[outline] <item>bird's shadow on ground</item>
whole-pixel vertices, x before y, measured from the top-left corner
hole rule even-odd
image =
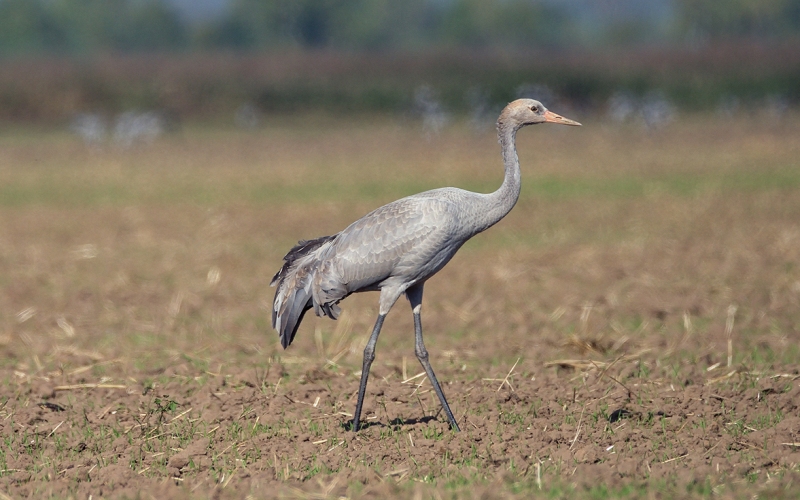
[[[426,416],[419,418],[410,418],[406,419],[398,418],[391,420],[388,424],[380,421],[372,421],[368,422],[362,421],[359,428],[359,431],[373,427],[392,428],[392,430],[398,431],[405,427],[414,426],[421,424],[426,424],[429,422],[438,420],[435,416]],[[341,428],[346,431],[353,431],[353,422],[349,420],[340,424]]]

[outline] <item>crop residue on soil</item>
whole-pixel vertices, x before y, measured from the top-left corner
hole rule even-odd
[[[267,285],[289,247],[299,239],[330,234],[379,204],[418,190],[443,185],[497,187],[502,175],[495,137],[458,129],[443,131],[436,144],[420,141],[420,130],[389,125],[227,134],[188,133],[127,151],[88,150],[64,140],[18,141],[0,150],[0,492],[13,498],[138,496],[147,492],[157,498],[403,496],[570,497],[578,490],[604,498],[697,495],[722,497],[791,495],[800,483],[800,347],[800,210],[797,123],[788,119],[782,126],[706,121],[677,123],[657,133],[588,126],[577,135],[540,131],[520,137],[524,197],[504,221],[466,245],[446,268],[428,282],[422,314],[431,361],[464,432],[452,433],[413,353],[413,317],[401,300],[384,323],[367,391],[364,429],[356,434],[347,430],[354,406],[363,349],[378,310],[375,293],[348,297],[338,322],[307,316],[290,350],[283,351],[269,323],[272,292]],[[548,151],[548,162],[538,163],[533,151]],[[373,167],[376,158],[389,158],[385,169]]]
[[[795,469],[800,462],[797,373],[757,374],[724,369],[713,370],[711,378],[704,369],[681,374],[689,379],[631,376],[605,366],[583,370],[530,368],[522,362],[511,375],[498,373],[495,380],[466,380],[454,370],[446,375],[456,380],[445,385],[464,432],[451,433],[428,384],[413,381],[403,384],[397,372],[383,368],[375,371],[365,407],[366,425],[358,435],[348,431],[357,378],[331,368],[315,368],[293,380],[280,378],[284,368],[275,363],[269,373],[227,371],[215,374],[197,370],[188,363],[178,363],[157,379],[170,381],[144,386],[139,382],[93,386],[80,376],[21,377],[16,383],[16,399],[1,410],[5,422],[13,421],[16,429],[5,427],[7,482],[20,497],[45,494],[116,495],[173,483],[176,496],[196,487],[218,488],[235,496],[244,492],[265,492],[279,484],[302,482],[307,490],[320,492],[316,479],[324,478],[330,493],[345,494],[354,482],[364,484],[367,491],[390,492],[408,478],[425,481],[435,477],[441,485],[501,476],[505,481],[616,487],[642,479],[722,484]],[[641,369],[637,363],[619,362],[621,371]]]

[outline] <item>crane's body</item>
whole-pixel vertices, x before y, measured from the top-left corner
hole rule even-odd
[[[339,314],[338,303],[352,293],[368,291],[380,291],[379,315],[364,354],[364,364],[353,428],[357,431],[370,364],[374,356],[374,347],[385,316],[400,296],[405,294],[411,303],[415,321],[416,352],[444,408],[452,427],[458,431],[458,426],[430,365],[422,339],[420,312],[424,282],[445,266],[466,241],[499,221],[512,209],[520,194],[520,171],[515,145],[515,133],[524,125],[548,121],[570,125],[580,125],[548,111],[537,101],[522,99],[508,105],[498,119],[498,135],[502,150],[505,168],[504,182],[497,191],[487,194],[476,193],[456,188],[440,188],[402,198],[374,210],[335,235],[300,242],[286,255],[284,264],[270,284],[277,286],[273,309],[273,326],[278,332],[284,349],[291,343],[306,311],[313,308],[317,315],[336,319]]]
[[[355,222],[338,234],[313,240],[318,246],[296,261],[287,261],[284,267],[297,266],[296,278],[304,280],[302,287],[311,299],[311,305],[319,316],[325,315],[335,319],[338,315],[337,303],[352,293],[381,290],[380,309],[385,315],[399,297],[411,286],[423,282],[442,268],[479,227],[475,222],[480,214],[476,208],[481,195],[456,188],[442,188],[417,194],[392,202],[377,209]],[[276,303],[276,327],[286,348],[291,342],[298,324],[279,314],[280,306]],[[285,281],[287,291],[301,288],[300,281]],[[302,242],[297,248],[312,242]]]

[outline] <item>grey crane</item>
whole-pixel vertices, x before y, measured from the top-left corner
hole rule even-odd
[[[431,190],[397,200],[372,211],[337,234],[299,242],[284,258],[284,264],[271,281],[271,286],[277,285],[273,306],[272,322],[285,349],[290,345],[306,311],[313,308],[316,315],[336,319],[341,312],[337,304],[353,292],[380,291],[378,316],[364,352],[360,383],[352,430],[357,432],[370,368],[375,356],[375,347],[385,317],[400,296],[405,294],[411,304],[415,328],[415,352],[441,403],[453,430],[460,430],[432,368],[423,340],[420,312],[425,281],[445,266],[467,240],[498,222],[513,208],[520,195],[520,167],[515,143],[516,133],[523,126],[548,122],[576,126],[580,124],[549,111],[540,102],[530,99],[519,99],[507,105],[498,117],[497,128],[505,170],[504,182],[496,192],[483,194],[450,187]]]

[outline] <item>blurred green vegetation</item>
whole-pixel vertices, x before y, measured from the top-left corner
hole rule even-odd
[[[157,0],[0,0],[0,53],[9,54],[52,52],[73,54],[100,51],[125,51],[203,49],[257,49],[293,46],[311,48],[330,47],[352,49],[403,49],[445,44],[479,46],[495,45],[560,44],[573,37],[570,15],[557,5],[521,0],[486,2],[475,0],[457,0],[449,2],[414,0],[395,2],[388,0],[231,0],[223,13],[203,23],[187,23],[171,3]]]
[[[220,11],[199,21],[187,17],[187,6],[180,10],[175,0],[0,0],[0,54],[51,53],[83,54],[100,51],[130,51],[216,49],[250,50],[280,47],[329,48],[355,50],[401,50],[448,46],[489,47],[560,47],[679,42],[738,37],[790,38],[800,34],[800,4],[795,0],[663,0],[606,2],[522,0],[407,0],[400,2],[388,0],[228,0]]]
[[[76,54],[104,50],[156,50],[173,49],[185,46],[189,38],[188,28],[182,23],[176,12],[160,0],[0,0],[0,54],[8,55],[38,53],[65,53]]]
[[[800,3],[796,0],[731,0],[725,1],[703,0],[675,0],[676,9],[678,14],[678,32],[684,35],[708,37],[778,37],[800,32]]]
[[[602,108],[615,93],[625,92],[640,98],[655,91],[681,109],[717,109],[723,101],[740,105],[770,101],[785,109],[800,101],[800,3],[795,0],[738,0],[726,3],[709,0],[653,0],[641,3],[621,0],[612,7],[581,1],[481,0],[230,0],[224,10],[204,20],[191,20],[169,0],[0,0],[0,122],[60,122],[80,112],[116,113],[131,109],[158,109],[182,119],[229,117],[244,103],[263,113],[309,112],[348,113],[375,112],[404,113],[414,110],[414,92],[424,85],[433,90],[433,95],[448,112],[472,113],[482,106],[485,112],[520,95],[523,88],[535,88],[537,97],[589,110]]]
[[[701,49],[664,47],[622,48],[600,52],[581,49],[567,51],[458,49],[417,52],[365,53],[342,51],[285,50],[250,54],[219,52],[191,54],[107,54],[80,58],[44,56],[9,60],[0,65],[0,123],[59,123],[83,111],[112,115],[129,109],[159,110],[178,120],[231,120],[236,110],[245,104],[265,116],[290,113],[337,114],[370,113],[411,114],[417,111],[419,89],[428,89],[431,98],[449,113],[493,115],[506,102],[522,95],[537,97],[550,106],[581,108],[583,114],[605,110],[610,97],[622,92],[640,99],[652,94],[666,99],[681,110],[712,111],[729,102],[733,110],[773,108],[786,111],[800,101],[800,46],[790,41],[765,45],[742,42],[720,42]]]

